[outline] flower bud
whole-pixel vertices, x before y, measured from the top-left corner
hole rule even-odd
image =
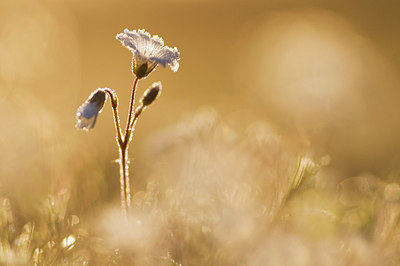
[[[78,108],[76,116],[77,120],[76,127],[77,129],[81,129],[87,131],[92,128],[93,128],[96,122],[98,115],[101,111],[107,98],[106,92],[102,89],[98,89],[93,92],[85,102]]]
[[[154,82],[151,87],[146,90],[141,100],[141,102],[145,107],[149,105],[157,98],[161,91],[161,82]]]

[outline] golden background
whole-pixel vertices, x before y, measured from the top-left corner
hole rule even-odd
[[[16,207],[17,216],[23,221],[35,216],[37,202],[45,195],[66,188],[71,191],[72,210],[79,215],[94,214],[107,203],[119,204],[118,166],[114,163],[117,153],[110,104],[106,103],[94,129],[86,133],[74,128],[76,111],[95,88],[108,87],[116,90],[120,100],[120,114],[124,126],[133,77],[130,70],[131,54],[114,36],[126,29],[145,29],[152,34],[162,36],[167,46],[177,47],[182,57],[178,73],[160,67],[145,80],[139,83],[138,96],[153,82],[162,81],[163,95],[139,118],[130,150],[133,191],[145,190],[149,180],[157,180],[158,169],[154,157],[158,141],[168,130],[200,113],[216,117],[227,130],[225,139],[237,139],[255,125],[267,125],[282,138],[292,153],[305,151],[318,158],[328,155],[330,160],[327,170],[338,182],[352,176],[368,173],[382,180],[398,181],[400,136],[400,79],[400,29],[399,4],[395,1],[210,1],[203,0],[105,1],[51,0],[45,1],[0,0],[0,152],[0,189]],[[237,167],[238,160],[225,160],[226,167]]]

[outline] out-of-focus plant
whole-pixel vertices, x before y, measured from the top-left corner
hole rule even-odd
[[[328,166],[329,157],[299,156],[296,163],[296,150],[287,149],[286,143],[266,126],[258,124],[245,134],[237,131],[211,112],[197,114],[191,122],[183,122],[153,137],[147,150],[152,159],[152,172],[147,181],[147,186],[133,195],[131,212],[126,217],[120,216],[120,208],[103,206],[94,212],[94,216],[83,214],[77,217],[74,203],[69,204],[70,195],[67,189],[47,196],[33,215],[27,215],[10,199],[0,196],[0,265],[281,265],[400,265],[400,188],[397,174],[389,181],[365,173],[356,177],[335,179],[337,174]]]
[[[6,198],[0,198],[0,236],[1,234],[0,243],[0,265],[8,265],[23,264],[28,261],[31,250],[32,235],[34,230],[34,224],[30,222],[26,223],[19,235],[17,231],[14,219],[14,215],[11,208],[10,201]]]
[[[112,260],[116,257],[113,252],[102,250],[98,242],[95,238],[89,237],[87,230],[80,226],[80,220],[78,216],[69,214],[68,208],[69,194],[68,190],[63,190],[58,193],[49,195],[38,208],[38,214],[34,220],[26,222],[19,230],[19,222],[8,198],[4,197],[0,198],[0,265],[86,265],[89,261],[94,263],[106,260]],[[110,263],[107,265],[114,265]]]
[[[116,138],[119,149],[120,179],[121,201],[121,210],[124,216],[131,206],[131,198],[130,187],[128,150],[136,122],[141,113],[157,98],[161,90],[161,82],[153,83],[151,87],[147,89],[140,101],[140,105],[134,111],[135,93],[139,79],[145,79],[159,65],[165,66],[169,65],[172,71],[177,72],[179,65],[180,55],[176,47],[172,48],[165,46],[162,38],[157,36],[152,36],[144,30],[132,31],[125,29],[123,33],[117,34],[116,39],[132,52],[132,72],[135,76],[133,84],[127,121],[124,133],[121,129],[120,118],[118,112],[118,97],[114,90],[107,88],[101,88],[94,91],[82,106],[78,107],[76,128],[88,131],[90,129],[94,127],[98,115],[101,111],[108,95],[110,98],[114,116],[114,120],[116,131]]]
[[[300,188],[301,184],[305,182],[308,179],[316,175],[322,166],[327,163],[323,162],[317,162],[311,159],[309,156],[299,155],[294,173],[291,177],[288,184],[287,189],[283,192],[282,196],[278,201],[277,208],[277,212],[281,211],[291,196]],[[273,216],[277,217],[277,213]]]

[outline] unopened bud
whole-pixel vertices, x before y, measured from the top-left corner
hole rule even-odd
[[[78,109],[76,114],[77,120],[76,128],[79,129],[86,130],[86,131],[94,127],[98,115],[101,111],[107,98],[106,92],[102,89],[98,89],[93,92],[85,102],[85,103],[81,105]]]
[[[161,91],[161,82],[154,82],[151,87],[146,90],[141,100],[143,106],[147,106],[149,105],[157,98]]]

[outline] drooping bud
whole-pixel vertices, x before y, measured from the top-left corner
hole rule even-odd
[[[158,96],[161,92],[161,82],[156,82],[152,84],[151,87],[146,90],[141,100],[141,102],[145,107],[151,104]]]
[[[93,91],[87,100],[78,108],[76,116],[77,119],[76,128],[87,131],[95,126],[96,121],[98,115],[101,111],[107,98],[107,93],[102,89],[98,89]]]

